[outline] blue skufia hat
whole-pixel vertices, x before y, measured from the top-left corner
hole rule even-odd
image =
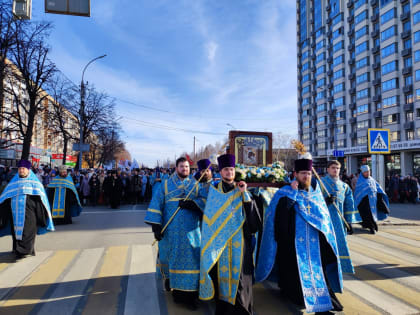
[[[27,160],[20,160],[18,163],[18,168],[23,167],[29,169],[31,169],[32,163]]]
[[[199,160],[197,163],[198,168],[198,172],[201,172],[202,170],[206,170],[209,166],[211,163],[209,159],[201,159],[203,160]]]
[[[226,167],[235,167],[235,156],[231,154],[225,154],[223,155],[222,155],[217,158],[219,170],[221,170]]]

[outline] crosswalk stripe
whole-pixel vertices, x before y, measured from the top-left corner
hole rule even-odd
[[[409,252],[405,251],[405,248],[397,247],[392,247],[386,242],[387,240],[383,243],[376,242],[373,240],[358,238],[348,238],[350,245],[356,243],[364,247],[368,248],[372,250],[379,250],[385,253],[392,255],[397,256],[402,259],[406,260],[417,265],[418,261],[418,256]]]
[[[37,304],[44,295],[50,285],[54,283],[61,273],[64,268],[72,261],[78,251],[76,250],[64,250],[57,252],[43,264],[39,266],[38,270],[32,274],[26,282],[3,304],[1,309],[0,314],[4,312],[9,314],[13,313],[28,314],[35,304]]]
[[[0,301],[2,300],[13,290],[25,279],[46,259],[54,252],[51,251],[37,253],[37,256],[24,259],[15,263],[11,265],[5,270],[0,274]]]
[[[355,277],[384,291],[393,296],[398,298],[398,299],[416,307],[418,307],[416,311],[420,311],[420,293],[395,281],[386,278],[363,267],[357,266],[356,271]]]
[[[420,241],[415,240],[398,235],[393,234],[385,232],[381,232],[380,236],[393,240],[399,242],[412,246],[417,247],[415,248],[420,248]]]
[[[96,267],[100,260],[104,251],[104,248],[95,248],[93,249],[85,249],[77,259],[72,267],[60,282],[58,286],[49,298],[41,302],[46,304],[44,304],[39,313],[42,314],[54,314],[59,309],[61,314],[73,314],[80,297],[82,296],[84,292],[89,280],[92,276]]]
[[[369,301],[374,305],[381,309],[381,313],[400,314],[414,314],[418,311],[412,307],[392,296],[366,283],[359,280],[353,276],[345,275],[345,279],[344,284],[345,289],[350,291],[353,295],[357,296]]]
[[[153,251],[151,245],[134,245],[132,248],[132,254],[127,289],[127,294],[125,303],[124,314],[128,315],[135,314],[160,314],[160,309],[158,301],[155,273],[155,268]],[[139,297],[143,297],[140,300]]]
[[[403,232],[416,235],[420,235],[420,229],[416,228],[418,229],[408,228],[402,228],[397,230],[402,231],[403,231]]]
[[[102,266],[92,289],[89,293],[89,297],[82,313],[87,315],[94,314],[99,314],[103,315],[110,314],[117,314],[118,300],[121,289],[121,283],[124,272],[128,250],[128,246],[117,246],[113,247],[109,247],[106,251]]]
[[[370,270],[371,271],[380,274],[388,279],[394,279],[403,285],[408,286],[418,291],[420,296],[420,277],[413,276],[413,272],[411,273],[404,270],[419,270],[420,266],[414,266],[410,268],[403,265],[395,266],[395,264],[387,264],[375,259],[368,257],[356,252],[352,251],[351,256],[354,263],[355,264]]]
[[[351,294],[350,292],[344,291],[342,294],[338,293],[336,295],[340,302],[343,306],[343,311],[344,311],[346,315],[354,315],[363,314],[361,313],[368,315],[381,315],[381,313],[374,309],[372,307],[365,303],[361,301],[361,299]]]
[[[359,237],[366,239],[374,240],[375,242],[387,245],[396,248],[401,249],[405,251],[413,254],[419,257],[420,253],[420,248],[410,245],[399,242],[401,241],[396,241],[389,238],[384,237],[380,235],[376,234],[377,235],[362,235]]]
[[[420,241],[420,235],[418,235],[411,233],[403,232],[405,231],[395,230],[388,229],[387,228],[386,233],[388,233],[396,235],[410,239]]]

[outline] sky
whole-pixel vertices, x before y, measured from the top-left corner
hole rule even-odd
[[[137,161],[151,167],[162,161],[193,150],[193,139],[195,135],[197,148],[224,141],[231,129],[242,130],[280,132],[293,135],[297,134],[296,25],[296,0],[176,0],[91,0],[91,18],[48,14],[44,13],[44,1],[33,0],[33,20],[47,20],[55,23],[49,42],[52,48],[51,58],[62,72],[74,82],[79,83],[84,66],[92,59],[103,54],[108,56],[90,65],[85,74],[85,80],[116,99],[116,108],[123,131],[122,138],[128,150]]]

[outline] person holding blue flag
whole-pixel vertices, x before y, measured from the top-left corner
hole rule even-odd
[[[371,234],[375,234],[378,230],[377,221],[385,220],[388,216],[390,212],[389,207],[389,201],[386,194],[378,182],[370,176],[370,169],[368,165],[363,165],[361,168],[361,172],[358,178],[354,193],[355,199],[355,203],[362,219],[362,227],[369,229]]]
[[[36,234],[44,234],[49,231],[54,231],[54,227],[51,215],[50,208],[45,190],[42,184],[31,169],[31,163],[25,159],[18,162],[18,172],[12,179],[3,192],[0,197],[0,236],[12,234],[13,243],[13,251],[17,259],[21,259],[26,257],[35,255],[35,240]]]
[[[54,177],[48,186],[47,193],[51,208],[52,216],[55,224],[72,224],[72,217],[76,217],[80,215],[82,208],[77,191],[71,176],[68,174],[66,165],[59,166],[59,176]]]
[[[340,256],[341,265],[343,273],[349,273],[354,274],[354,268],[350,256],[350,254],[346,238],[347,234],[353,234],[352,223],[356,223],[361,222],[360,214],[354,204],[353,194],[351,188],[339,178],[341,163],[336,160],[330,160],[327,165],[327,175],[322,178],[323,187],[325,187],[326,191],[322,191],[328,207],[336,236],[338,248]]]
[[[159,251],[157,264],[158,274],[162,275],[165,281],[165,288],[172,291],[172,295],[175,303],[183,305],[192,310],[197,308],[197,302],[199,282],[201,234],[200,230],[202,213],[204,208],[204,201],[199,196],[199,186],[197,182],[190,174],[190,166],[187,158],[181,157],[176,160],[176,171],[169,179],[162,181],[158,190],[154,193],[145,217],[145,223],[151,225],[155,238],[158,242]]]
[[[338,300],[334,292],[342,292],[342,272],[337,242],[333,224],[330,214],[319,186],[312,188],[311,184],[312,172],[312,159],[309,153],[304,153],[295,163],[296,179],[289,185],[285,186],[277,191],[265,212],[262,241],[260,247],[256,271],[256,281],[270,280],[277,282],[283,295],[297,305],[304,305],[308,313],[314,312],[318,314],[333,314],[329,311],[342,311],[343,307]]]
[[[210,185],[202,222],[202,231],[200,273],[200,286],[199,295],[202,300],[216,300],[216,315],[253,315],[253,296],[252,289],[254,269],[252,238],[255,233],[261,230],[262,224],[261,218],[257,207],[247,191],[247,186],[245,182],[235,183],[235,155],[225,154],[218,157],[218,165],[222,179],[219,183]]]

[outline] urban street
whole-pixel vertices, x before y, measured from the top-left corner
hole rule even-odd
[[[151,245],[154,239],[150,228],[143,222],[147,207],[140,205],[126,205],[117,210],[101,207],[87,207],[73,224],[57,226],[56,231],[36,238],[36,256],[15,262],[10,253],[12,244],[11,237],[0,238],[0,314],[162,314],[176,315],[185,314],[212,314],[214,305],[201,302],[199,310],[193,312],[174,304],[169,293],[165,292],[155,270],[156,249]],[[348,236],[352,258],[356,271],[354,276],[344,276],[344,293],[338,295],[345,309],[345,314],[420,314],[420,208],[415,205],[391,204],[392,216],[379,225],[379,233],[372,235],[356,226],[354,235]],[[255,309],[258,315],[285,314],[299,314],[303,311],[283,298],[274,283],[266,282],[254,285]]]

